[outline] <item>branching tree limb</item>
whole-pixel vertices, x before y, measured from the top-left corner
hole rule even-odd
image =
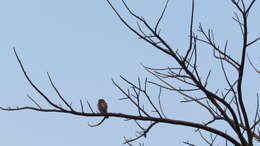
[[[227,53],[228,45],[228,39],[223,48],[218,45],[215,40],[213,29],[205,29],[200,23],[198,29],[198,35],[194,30],[195,1],[192,0],[191,13],[189,29],[189,42],[186,49],[186,53],[182,54],[167,42],[160,33],[161,32],[160,23],[163,19],[170,1],[167,0],[159,18],[154,26],[150,25],[148,21],[134,12],[127,4],[124,0],[121,1],[124,7],[137,22],[137,26],[132,26],[113,5],[109,0],[106,0],[109,5],[121,22],[139,38],[170,57],[176,62],[176,66],[157,68],[148,67],[143,64],[144,69],[159,81],[153,81],[146,78],[143,86],[139,77],[137,84],[120,75],[120,77],[129,87],[125,89],[114,80],[111,81],[124,96],[121,100],[126,101],[136,109],[136,114],[118,113],[111,112],[105,113],[98,113],[94,111],[89,102],[87,102],[90,111],[83,110],[85,105],[80,99],[80,110],[75,109],[66,98],[62,94],[55,85],[49,73],[47,75],[51,85],[63,105],[53,102],[43,91],[36,86],[27,73],[22,62],[14,48],[14,53],[25,77],[34,90],[52,107],[46,108],[39,104],[35,99],[28,95],[28,97],[36,107],[32,106],[27,106],[11,108],[0,107],[1,110],[9,111],[30,110],[45,112],[65,113],[79,116],[92,117],[104,117],[101,121],[94,125],[89,124],[90,127],[95,127],[101,125],[106,119],[105,117],[110,117],[121,118],[134,121],[141,130],[136,137],[130,139],[126,137],[124,143],[130,145],[135,141],[142,137],[146,137],[148,132],[159,123],[163,123],[188,127],[195,128],[204,142],[209,145],[215,145],[217,137],[223,138],[226,144],[231,143],[237,146],[254,146],[254,140],[260,141],[259,128],[260,115],[259,106],[259,98],[257,93],[257,106],[254,118],[251,120],[248,114],[247,106],[244,102],[243,83],[247,51],[248,47],[257,42],[260,38],[256,38],[251,41],[248,40],[248,19],[250,11],[255,3],[255,0],[251,0],[250,4],[246,4],[243,0],[230,0],[231,4],[234,5],[238,12],[233,18],[238,25],[242,35],[242,40],[241,55],[234,57]],[[164,108],[161,102],[162,90],[178,93],[182,98],[181,103],[194,103],[207,111],[211,118],[201,123],[191,121],[168,118]],[[227,86],[224,90],[212,91],[208,86],[211,70],[208,71],[206,76],[202,76],[198,67],[200,63],[198,58],[199,50],[199,43],[203,43],[209,46],[213,50],[212,60],[220,61],[220,66],[219,71],[223,73],[223,79]],[[218,121],[231,129],[226,130],[221,130],[213,125]],[[159,89],[158,95],[152,95],[148,90],[152,85]],[[232,78],[227,75],[231,71],[236,71],[238,75]],[[250,65],[254,68],[258,74],[259,71],[247,56]],[[189,145],[195,145],[187,141],[183,143]],[[148,127],[143,124],[148,121],[150,123]],[[179,84],[173,84],[174,81]],[[231,66],[228,68],[224,65]]]

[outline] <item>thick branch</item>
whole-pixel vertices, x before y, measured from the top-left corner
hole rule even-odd
[[[166,123],[168,124],[179,125],[194,128],[202,129],[209,132],[216,134],[228,140],[232,143],[237,146],[242,146],[240,143],[230,136],[223,132],[214,128],[206,126],[205,125],[193,122],[184,121],[180,120],[176,120],[164,118],[150,117],[143,117],[139,116],[131,115],[120,113],[84,113],[76,111],[67,111],[69,110],[62,111],[55,109],[42,109],[31,107],[12,108],[6,108],[0,107],[1,110],[11,111],[26,110],[32,110],[46,112],[57,112],[71,114],[79,116],[94,117],[102,117],[107,116],[111,117],[124,118],[136,120],[149,121],[151,121],[161,123]]]

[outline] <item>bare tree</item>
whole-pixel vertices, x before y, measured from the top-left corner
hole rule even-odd
[[[145,70],[159,80],[154,82],[145,78],[144,85],[139,77],[137,84],[122,76],[119,77],[129,86],[126,90],[114,80],[111,80],[124,96],[121,100],[126,100],[137,109],[137,113],[133,115],[122,113],[105,112],[95,113],[88,101],[89,112],[86,111],[82,100],[80,100],[80,110],[72,106],[68,100],[64,98],[55,85],[49,73],[47,73],[51,86],[55,90],[63,105],[56,103],[34,84],[28,75],[15,49],[14,52],[23,73],[29,83],[52,108],[42,107],[36,100],[29,96],[28,97],[36,106],[28,106],[12,108],[7,108],[1,107],[2,110],[10,111],[25,110],[33,110],[43,112],[47,112],[64,113],[88,117],[105,117],[101,121],[96,124],[88,126],[95,127],[101,125],[109,117],[125,118],[134,121],[140,130],[137,136],[131,139],[125,137],[125,144],[132,145],[132,143],[142,137],[146,137],[147,133],[155,126],[160,123],[190,127],[195,128],[207,145],[215,145],[216,141],[216,137],[220,137],[225,141],[225,145],[232,144],[238,146],[252,146],[260,141],[260,121],[259,98],[257,93],[256,98],[257,104],[254,118],[250,119],[248,115],[249,112],[244,102],[244,96],[242,88],[244,75],[244,69],[248,58],[249,64],[258,73],[260,72],[247,55],[247,50],[250,46],[258,41],[260,37],[250,40],[248,38],[248,18],[251,10],[256,1],[254,0],[246,4],[244,0],[229,0],[231,5],[234,5],[238,12],[233,19],[237,23],[242,34],[242,41],[241,56],[232,57],[228,52],[228,41],[226,41],[224,47],[220,47],[215,40],[213,30],[204,28],[200,23],[197,32],[194,31],[194,15],[195,13],[194,0],[192,0],[192,5],[189,30],[189,40],[188,47],[184,54],[170,46],[164,38],[160,35],[161,30],[159,26],[165,14],[169,1],[167,0],[163,10],[155,26],[153,26],[144,18],[135,13],[127,4],[124,0],[121,1],[124,7],[137,22],[136,27],[132,26],[119,12],[109,0],[107,2],[121,22],[130,30],[141,39],[151,45],[156,49],[171,57],[176,62],[175,66],[160,68],[153,68],[142,65]],[[161,103],[161,90],[167,90],[170,92],[176,92],[182,96],[182,103],[193,103],[198,105],[207,111],[209,115],[208,120],[201,123],[187,120],[181,120],[170,118],[165,114],[164,109]],[[220,63],[219,71],[223,73],[224,80],[228,86],[224,90],[212,91],[208,88],[208,83],[211,72],[210,70],[204,78],[200,75],[198,58],[199,50],[199,44],[207,44],[213,51],[212,59]],[[151,95],[148,89],[152,86],[156,86],[159,90],[158,95]],[[218,122],[231,128],[226,130],[221,130],[213,124]],[[236,74],[234,78],[229,77],[227,73],[235,70]],[[143,122],[150,121],[149,127],[144,128]],[[187,141],[183,144],[192,145],[196,145]],[[210,139],[204,136],[205,133],[210,134]],[[173,82],[178,82],[178,84],[173,84]],[[156,98],[158,102],[154,102]],[[152,108],[143,108],[148,107]]]

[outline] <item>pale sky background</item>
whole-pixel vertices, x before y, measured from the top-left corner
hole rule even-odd
[[[122,95],[111,82],[111,77],[122,84],[118,75],[122,75],[136,82],[138,76],[145,80],[145,76],[154,79],[141,67],[140,63],[153,67],[166,67],[174,64],[171,59],[149,45],[140,40],[122,24],[112,11],[105,0],[0,0],[0,63],[1,69],[0,82],[0,106],[12,106],[33,105],[25,95],[29,94],[43,105],[47,106],[40,97],[28,84],[19,67],[12,50],[13,45],[17,48],[18,53],[23,62],[28,73],[34,82],[54,100],[58,99],[56,95],[49,84],[46,72],[50,72],[57,86],[65,97],[79,108],[79,99],[88,100],[96,110],[96,102],[100,96],[104,97],[109,105],[109,111],[116,112],[134,113],[132,106],[127,103],[118,100]],[[41,113],[33,111],[26,111],[10,112],[0,111],[0,145],[7,146],[84,146],[88,145],[99,146],[107,145],[116,146],[122,145],[123,136],[133,137],[138,127],[131,121],[126,122],[124,119],[110,118],[97,128],[88,128],[88,122],[93,123],[98,122],[100,118],[79,117],[70,115],[55,113]],[[222,46],[226,38],[230,40],[230,51],[234,55],[239,55],[240,51],[236,51],[241,45],[239,27],[232,19],[234,8],[229,0],[196,0],[194,31],[200,22],[207,28],[214,28],[215,38]],[[191,6],[191,0],[171,0],[166,15],[161,24],[163,34],[167,41],[175,48],[187,48],[188,36],[188,28]],[[204,145],[192,128],[160,124],[149,132],[147,139],[138,140],[148,146],[167,145],[183,145],[182,141],[189,141],[199,145]],[[189,118],[199,122],[207,118],[207,114],[196,105],[190,104],[179,104],[181,97],[168,92],[164,92],[163,104],[167,109],[166,113],[173,118],[184,120]],[[130,6],[138,13],[154,24],[159,15],[165,1],[137,0],[127,0]],[[255,73],[250,66],[246,66],[246,72],[244,88],[247,96],[246,102],[251,120],[255,110],[256,93],[259,89],[259,79],[260,75]],[[260,34],[260,4],[258,0],[255,5],[250,16],[249,34],[251,39]],[[206,66],[201,70],[203,74],[216,65],[209,60],[212,54],[209,48],[202,44],[200,54],[202,59],[201,66]],[[210,80],[211,89],[224,88],[220,71],[212,69],[213,76]],[[250,48],[248,52],[255,64],[260,68],[260,44],[258,43]],[[116,0],[111,0],[127,19],[129,18],[120,1]],[[130,18],[129,21],[132,25],[136,25],[135,20]],[[122,83],[123,88],[128,87]]]

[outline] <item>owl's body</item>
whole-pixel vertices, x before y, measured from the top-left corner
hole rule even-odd
[[[98,100],[98,104],[97,105],[98,109],[100,112],[101,113],[107,113],[107,108],[108,108],[107,104],[105,100],[101,98],[101,99]],[[108,118],[107,115],[106,118]]]

